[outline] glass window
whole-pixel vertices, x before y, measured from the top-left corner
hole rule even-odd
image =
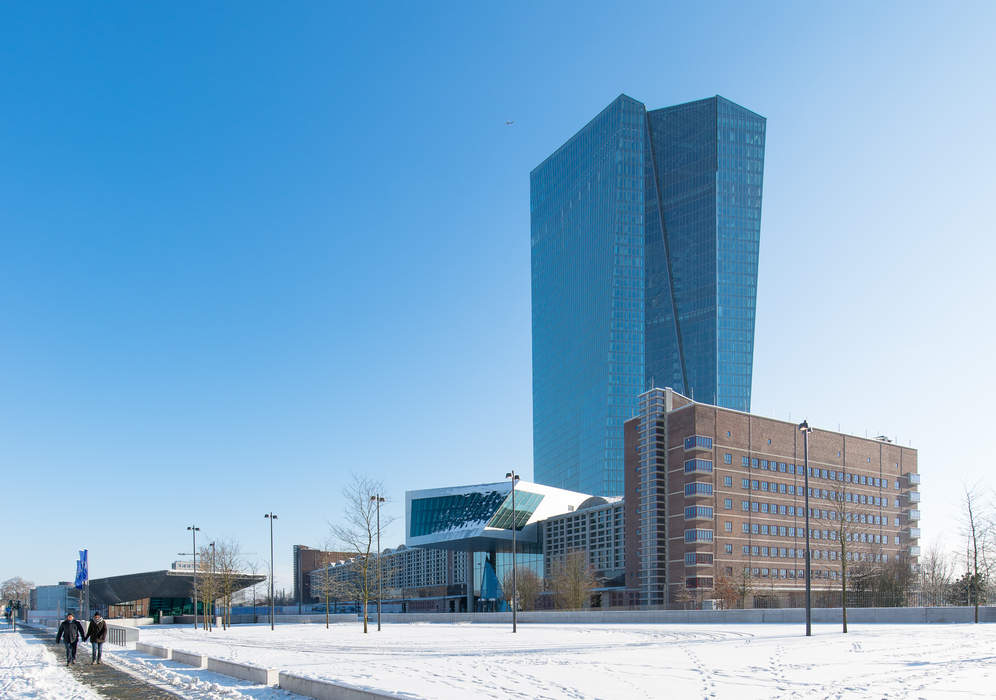
[[[713,463],[711,460],[697,459],[692,459],[684,461],[684,473],[712,473],[713,469]]]
[[[699,448],[706,449],[712,449],[713,445],[713,441],[711,437],[697,435],[685,437],[684,446],[686,450]]]

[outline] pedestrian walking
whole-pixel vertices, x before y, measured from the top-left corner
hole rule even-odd
[[[102,617],[98,611],[92,616],[84,639],[90,641],[91,645],[91,664],[101,664],[102,646],[106,640],[108,632],[106,622]]]
[[[59,627],[57,634],[56,642],[63,641],[66,651],[67,666],[71,664],[75,664],[76,658],[77,646],[80,638],[85,638],[85,633],[80,622],[74,619],[73,613],[68,613],[66,617]]]

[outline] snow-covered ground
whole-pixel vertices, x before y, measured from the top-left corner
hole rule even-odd
[[[103,654],[105,662],[109,662],[113,667],[187,700],[212,700],[216,698],[227,700],[271,700],[295,698],[300,700],[301,696],[274,688],[259,685],[202,669],[197,669],[171,661],[150,657],[135,651],[106,646]]]
[[[992,696],[996,691],[996,625],[853,625],[849,634],[843,636],[836,625],[815,625],[813,638],[804,637],[802,625],[522,625],[514,636],[507,625],[463,624],[389,624],[364,636],[358,623],[332,625],[285,624],[272,631],[266,626],[237,626],[228,631],[205,632],[164,626],[142,628],[142,641],[360,686],[430,698],[632,698],[689,697],[758,698],[793,697],[898,698]]]
[[[98,700],[99,696],[78,682],[66,669],[64,658],[58,658],[39,640],[4,627],[0,632],[0,698],[27,698],[69,700]]]

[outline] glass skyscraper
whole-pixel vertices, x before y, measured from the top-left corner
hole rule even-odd
[[[751,383],[765,129],[764,118],[719,96],[649,112],[643,104],[623,94],[531,172],[531,213],[534,481],[586,493],[621,496],[623,489],[623,422],[636,414],[638,394],[651,386],[667,386],[698,401],[749,412]]]

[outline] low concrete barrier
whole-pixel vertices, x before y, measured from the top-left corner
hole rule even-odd
[[[172,624],[187,624],[192,625],[194,621],[194,615],[179,615],[177,616],[172,616]],[[198,613],[197,620],[198,626],[203,626],[205,617]],[[221,627],[221,616],[215,616],[215,627]],[[161,622],[161,624],[166,624],[168,623]]]
[[[279,687],[284,690],[320,700],[371,700],[381,698],[398,698],[396,694],[364,689],[332,681],[309,678],[284,672],[279,672]]]
[[[275,618],[276,624],[290,623],[299,624],[305,623],[324,624],[326,620],[324,613],[302,615],[290,614],[278,614]],[[233,614],[231,619],[233,625],[248,624],[266,624],[270,621],[266,613],[261,612],[255,616],[248,614]],[[177,616],[162,616],[159,624],[193,625],[193,615],[179,615]],[[355,622],[357,618],[356,613],[335,613],[329,615],[329,623]],[[218,617],[215,624],[219,629],[222,625],[222,618]],[[203,618],[199,614],[197,623],[201,624]]]
[[[274,669],[269,669],[233,661],[208,657],[206,666],[207,670],[259,684],[266,685],[276,685],[278,681],[278,672]]]
[[[150,625],[156,621],[151,617],[141,617],[137,618],[107,618],[106,623],[126,627],[136,627]]]
[[[153,656],[166,659],[171,659],[172,655],[172,650],[166,647],[138,642],[136,645],[136,650],[143,653]]]
[[[172,660],[182,664],[196,668],[206,668],[206,663],[207,657],[203,655],[174,649],[172,652]]]
[[[805,619],[805,608],[776,608],[772,609],[692,610],[605,610],[594,609],[574,611],[556,610],[518,612],[518,622],[538,624],[744,624],[769,623],[803,623]],[[867,624],[967,623],[975,621],[972,607],[908,608],[855,608],[848,608],[848,622]],[[389,623],[449,623],[462,622],[492,624],[511,624],[511,612],[495,613],[387,613],[382,615],[382,621]],[[812,608],[813,623],[839,623],[843,612],[840,608]],[[979,622],[996,622],[996,607],[979,607]]]

